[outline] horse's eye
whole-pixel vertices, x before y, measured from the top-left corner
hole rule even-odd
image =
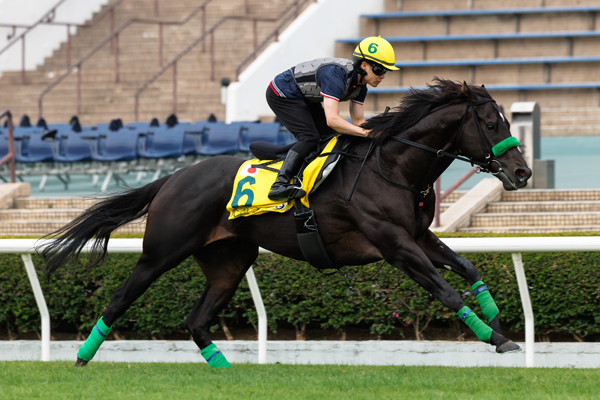
[[[494,124],[490,122],[490,123],[487,124],[487,128],[489,132],[491,132],[495,131],[495,124]]]

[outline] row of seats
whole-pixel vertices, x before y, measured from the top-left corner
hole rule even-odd
[[[275,144],[285,145],[295,140],[291,134],[278,123],[237,122],[229,124],[203,121],[194,123],[182,122],[171,125],[154,123],[131,123],[124,126],[116,120],[109,124],[99,124],[92,126],[80,126],[79,123],[46,125],[42,123],[31,127],[15,126],[14,131],[16,161],[22,163],[30,163],[54,161],[61,162],[102,161],[129,161],[140,158],[150,159],[167,158],[177,158],[188,155],[209,157],[219,155],[229,155],[249,153],[249,144],[254,141],[264,141]],[[7,128],[0,128],[0,158],[8,152]]]
[[[297,140],[277,122],[264,123],[256,122],[238,122],[230,123],[202,121],[192,123],[181,122],[171,115],[163,125],[155,119],[149,123],[138,122],[124,125],[121,120],[114,120],[109,123],[83,127],[75,117],[69,124],[47,124],[42,120],[32,127],[26,118],[22,119],[21,124],[13,129],[17,167],[17,176],[30,175],[44,175],[40,189],[45,185],[48,175],[56,176],[68,186],[68,174],[81,174],[107,175],[103,186],[103,191],[112,178],[120,180],[119,175],[134,171],[138,172],[138,182],[144,172],[155,171],[155,180],[162,173],[190,165],[209,157],[220,155],[235,155],[245,158],[252,158],[248,145],[255,141],[265,141],[273,144],[286,145]],[[8,152],[8,128],[4,127],[0,129],[0,159]],[[6,180],[9,171],[4,167],[0,172],[0,179]]]

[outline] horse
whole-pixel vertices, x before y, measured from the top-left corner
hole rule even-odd
[[[455,159],[469,162],[496,176],[508,191],[525,187],[531,173],[510,132],[510,125],[485,87],[436,78],[423,89],[412,88],[396,108],[368,119],[362,127],[371,131],[367,138],[352,137],[343,157],[327,179],[310,197],[327,254],[336,266],[363,265],[383,260],[403,272],[459,316],[475,333],[479,339],[496,347],[498,353],[517,351],[521,348],[502,334],[497,306],[472,263],[450,249],[429,229],[434,217],[435,195],[430,186]],[[244,160],[231,156],[216,156],[181,170],[141,187],[106,197],[68,224],[48,236],[55,239],[40,250],[49,274],[78,255],[85,244],[91,241],[95,252],[90,259],[91,268],[106,257],[109,235],[124,224],[145,216],[147,221],[143,242],[143,251],[130,275],[114,293],[102,316],[78,354],[76,366],[84,366],[91,359],[117,319],[164,273],[176,267],[192,255],[207,278],[204,291],[183,323],[211,367],[231,367],[210,338],[209,331],[212,321],[231,299],[246,272],[258,256],[260,247],[292,259],[305,260],[297,239],[292,212],[266,214],[229,220],[226,206],[232,194],[234,178]],[[437,270],[446,269],[458,274],[472,286],[488,324],[484,323],[463,301]]]

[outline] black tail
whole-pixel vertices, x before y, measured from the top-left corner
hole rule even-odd
[[[161,188],[171,176],[169,175],[137,189],[129,189],[124,192],[104,199],[88,209],[75,219],[58,230],[44,237],[55,239],[49,244],[43,246],[41,253],[46,265],[46,271],[49,275],[70,259],[78,257],[82,249],[88,241],[94,240],[89,263],[90,268],[104,261],[106,256],[108,243],[111,233],[120,227],[147,214],[151,203]]]

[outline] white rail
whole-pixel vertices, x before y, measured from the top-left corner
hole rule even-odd
[[[526,355],[526,367],[534,367],[534,318],[524,269],[521,256],[521,252],[595,252],[600,251],[600,236],[596,237],[535,237],[493,238],[450,238],[441,240],[455,251],[459,253],[494,252],[512,253],[515,270],[525,317]],[[48,311],[30,255],[35,252],[34,247],[37,242],[42,243],[35,239],[1,239],[0,244],[0,253],[21,254],[29,277],[40,312],[42,320],[42,361],[50,361],[50,320]],[[253,270],[250,268],[246,275],[259,319],[259,345],[258,364],[266,363],[267,327],[266,313]],[[143,239],[110,239],[107,252],[114,253],[141,253]],[[90,252],[90,247],[86,246],[82,252]],[[270,253],[261,248],[259,253]]]

